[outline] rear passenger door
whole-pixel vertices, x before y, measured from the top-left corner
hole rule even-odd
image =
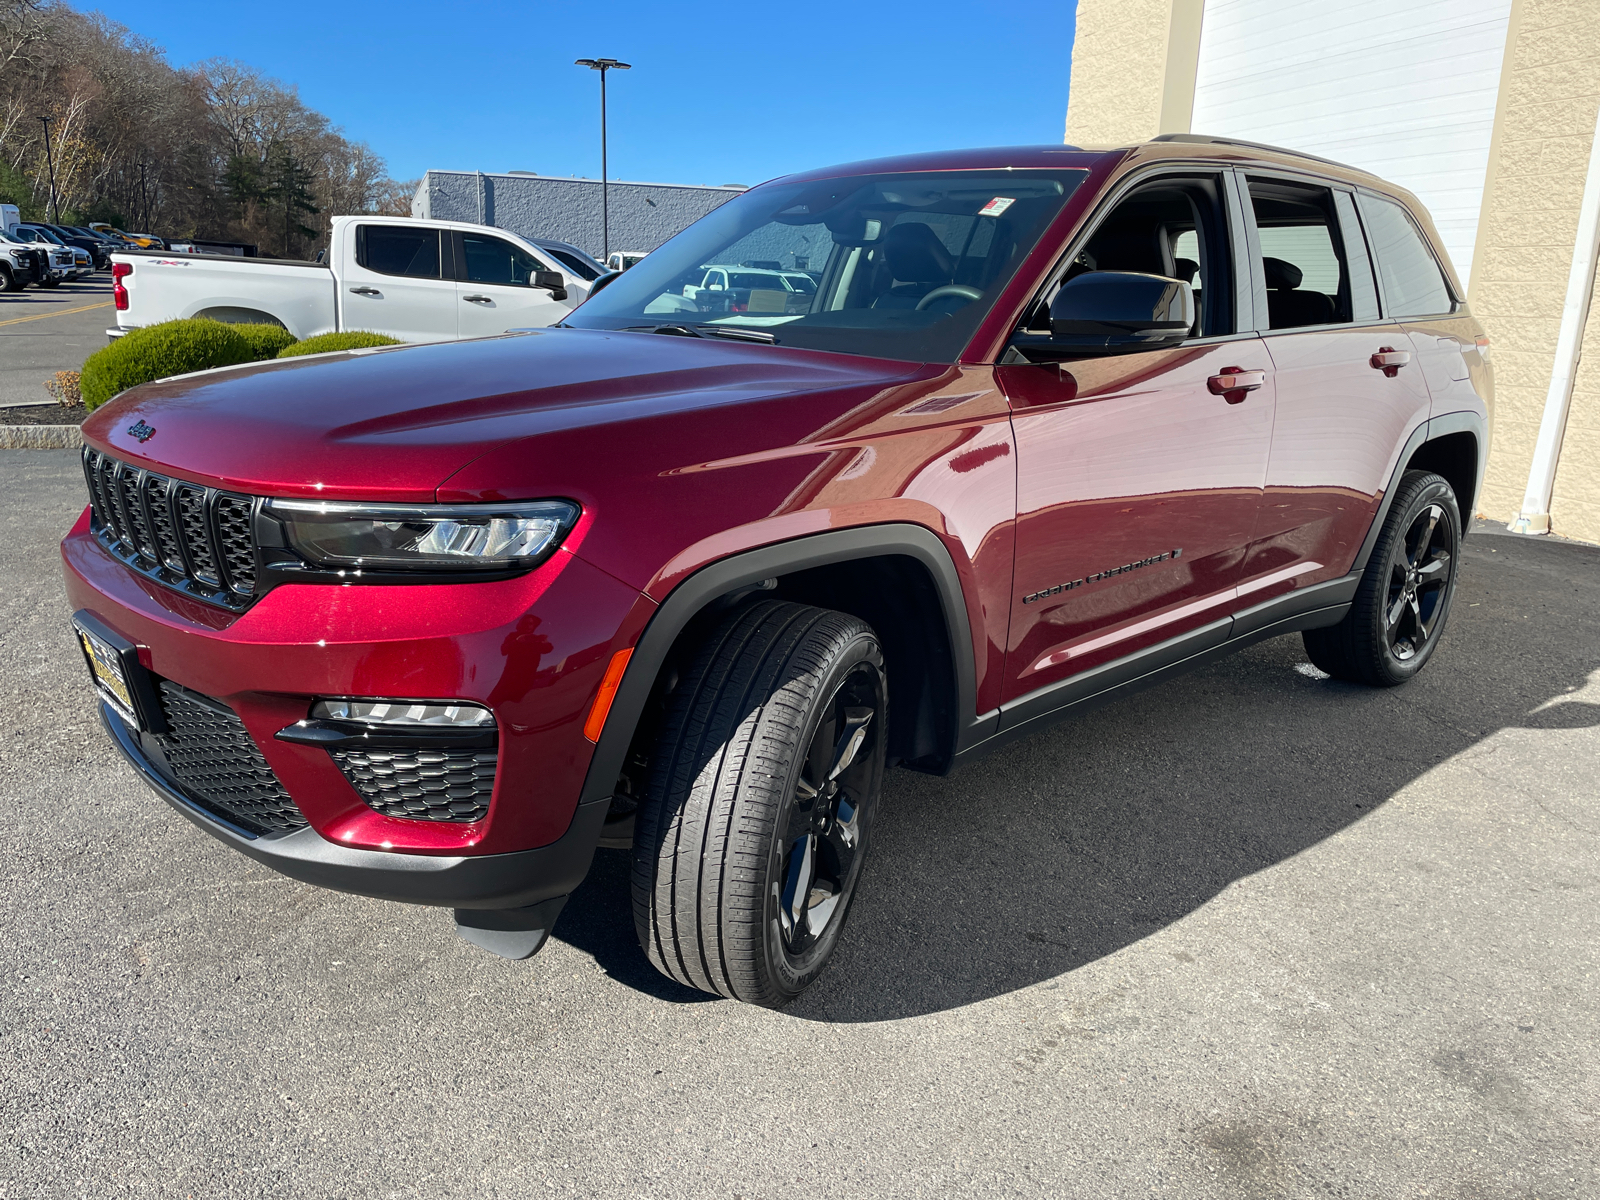
[[[562,319],[573,305],[556,301],[548,290],[531,286],[535,271],[555,269],[504,238],[472,232],[456,232],[454,236],[460,252],[460,276],[456,285],[460,337],[497,335],[513,328],[548,326]]]
[[[342,329],[376,331],[411,343],[455,339],[458,335],[456,285],[448,265],[449,237],[438,229],[402,224],[357,224],[347,252],[339,298]]]
[[[1241,179],[1249,199],[1251,272],[1256,296],[1257,327],[1273,360],[1277,385],[1276,413],[1265,489],[1256,531],[1240,584],[1238,634],[1271,619],[1275,600],[1349,573],[1407,437],[1429,414],[1429,396],[1405,329],[1382,316],[1371,258],[1352,191],[1337,184],[1284,174],[1245,172]]]

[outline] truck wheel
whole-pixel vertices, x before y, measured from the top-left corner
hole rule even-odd
[[[10,269],[5,266],[0,266],[0,293],[6,293],[22,290]]]
[[[744,607],[718,626],[676,688],[653,756],[650,783],[638,813],[633,852],[633,908],[639,941],[655,967],[684,985],[758,1005],[777,1008],[797,996],[819,975],[838,940],[861,870],[884,771],[888,693],[881,647],[869,626],[845,614],[789,602],[767,601]]]
[[[1349,614],[1335,626],[1303,632],[1303,640],[1312,663],[1335,678],[1377,686],[1396,686],[1414,677],[1433,654],[1447,619],[1455,588],[1462,524],[1451,484],[1436,474],[1415,470],[1405,472],[1362,578]]]

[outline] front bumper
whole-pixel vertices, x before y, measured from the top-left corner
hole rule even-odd
[[[139,664],[153,676],[227,707],[316,837],[250,828],[249,845],[297,846],[322,844],[380,856],[351,862],[499,857],[552,846],[583,825],[575,814],[594,749],[581,729],[611,654],[633,642],[653,607],[638,592],[564,551],[527,576],[478,583],[350,586],[285,584],[268,591],[240,614],[205,605],[133,572],[110,554],[80,521],[62,544],[68,601],[138,648]],[[331,696],[467,701],[491,709],[500,735],[492,796],[482,817],[462,821],[407,819],[362,797],[328,749],[279,739],[276,734],[307,717],[316,698]],[[384,885],[359,886],[348,882],[331,885],[382,896]],[[201,822],[214,833],[220,822],[207,815]],[[452,897],[421,901],[457,904]]]
[[[567,831],[552,844],[519,852],[472,856],[431,856],[360,849],[331,842],[309,827],[283,835],[255,837],[225,824],[195,804],[162,775],[142,750],[136,734],[102,702],[100,716],[115,745],[150,788],[188,819],[220,841],[291,878],[319,886],[382,899],[463,909],[498,910],[522,908],[571,893],[587,874],[609,805],[606,801],[577,806]]]

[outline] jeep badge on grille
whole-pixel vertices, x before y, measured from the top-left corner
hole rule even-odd
[[[137,439],[141,444],[146,442],[155,434],[156,429],[148,424],[141,418],[137,423],[129,427],[126,432]]]

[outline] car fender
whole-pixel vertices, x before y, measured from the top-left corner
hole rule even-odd
[[[999,713],[975,714],[975,666],[966,592],[948,547],[936,533],[921,524],[889,523],[819,532],[728,555],[699,568],[678,582],[662,601],[635,644],[589,766],[579,804],[591,803],[610,796],[622,771],[628,748],[658,675],[680,634],[697,614],[721,596],[769,578],[834,563],[889,555],[910,557],[926,567],[939,595],[950,638],[958,716],[956,753],[992,734]]]

